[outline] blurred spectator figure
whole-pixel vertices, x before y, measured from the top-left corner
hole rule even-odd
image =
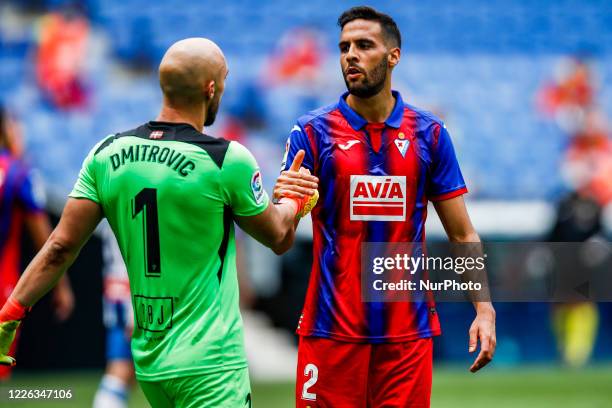
[[[601,217],[603,207],[612,202],[612,142],[609,137],[605,119],[601,113],[595,110],[587,110],[582,121],[576,126],[577,130],[570,142],[562,168],[562,176],[572,191],[559,205],[557,220],[551,237],[552,241],[569,242],[586,241],[596,238],[602,231]],[[587,363],[592,354],[598,330],[599,316],[597,305],[591,302],[579,302],[555,306],[553,321],[559,349],[565,363],[572,367],[580,367]]]
[[[585,365],[592,355],[598,331],[599,319],[598,306],[592,302],[557,303],[553,307],[553,327],[558,349],[565,364],[571,367],[577,368]],[[602,208],[593,198],[575,192],[563,199],[559,205],[555,225],[549,239],[554,242],[583,242],[596,239],[602,229],[601,220]],[[570,260],[563,259],[566,254],[560,253],[555,256],[560,268],[564,263],[576,258],[575,254],[569,255]],[[578,274],[584,272],[588,277],[587,265],[581,264],[575,267]]]
[[[572,190],[579,192],[581,196],[589,197],[602,207],[612,202],[612,141],[609,136],[609,130],[605,118],[602,113],[596,110],[590,110],[585,113],[584,120],[577,127],[577,131],[570,142],[562,168],[563,177]]]
[[[324,61],[324,45],[323,40],[320,34],[314,30],[306,28],[297,28],[289,31],[282,36],[276,49],[270,58],[266,72],[266,82],[273,84],[292,82],[301,83],[306,86],[309,86],[320,79],[322,65]]]
[[[561,62],[557,69],[556,80],[551,84],[545,85],[538,96],[540,110],[553,117],[560,128],[570,139],[561,167],[562,176],[570,192],[558,205],[556,222],[550,237],[552,242],[583,242],[597,238],[602,229],[601,221],[602,207],[612,202],[612,143],[609,138],[609,131],[605,117],[596,107],[596,86],[593,73],[584,59],[573,58]],[[591,302],[575,302],[555,305],[553,309],[553,326],[559,351],[564,362],[570,367],[581,367],[588,362],[592,354],[598,330],[599,316],[597,305]],[[557,260],[562,264],[561,253]]]
[[[612,201],[612,142],[606,117],[597,106],[596,95],[597,88],[594,74],[585,59],[577,57],[561,61],[558,66],[555,80],[543,86],[538,95],[538,104],[541,111],[555,118],[560,129],[566,133],[570,140],[562,166],[562,174],[568,188],[572,191],[578,192],[581,197],[589,197],[601,206],[605,206]]]
[[[22,160],[24,149],[19,125],[7,112],[4,108],[0,106],[0,302],[5,302],[13,290],[19,278],[21,267],[20,263],[21,259],[20,249],[22,228],[26,225],[37,252],[42,247],[51,232],[50,222],[44,211],[44,194],[41,186],[36,184],[36,179]],[[61,321],[66,320],[72,312],[74,305],[74,297],[68,279],[64,277],[53,292],[53,302],[57,318]],[[0,366],[0,381],[10,378],[11,368],[7,366]],[[13,342],[12,355],[14,355],[17,342]]]
[[[538,95],[538,101],[539,109],[548,116],[553,116],[561,129],[570,134],[577,132],[576,126],[583,121],[587,110],[594,104],[595,90],[596,85],[594,75],[585,58],[575,57],[562,60],[556,68],[555,79],[551,82],[544,85]]]
[[[49,13],[42,17],[38,29],[38,48],[36,54],[36,76],[38,84],[44,95],[55,107],[66,110],[85,106],[87,102],[87,93],[83,81],[83,69],[86,58],[87,43],[89,32],[89,24],[86,18],[79,13],[75,8],[69,7],[59,11]]]
[[[286,118],[297,116],[303,112],[315,109],[324,102],[320,99],[329,93],[330,83],[334,83],[334,76],[325,74],[329,72],[326,67],[327,55],[327,42],[324,35],[318,30],[308,27],[298,27],[289,30],[280,37],[267,59],[260,74],[260,79],[270,126],[268,138],[278,145],[286,140]]]
[[[547,108],[553,113],[557,108],[564,106],[572,105],[580,107],[586,107],[592,104],[594,96],[594,88],[592,83],[593,75],[586,61],[583,59],[576,57],[561,61],[557,68],[555,81],[546,85],[542,95]]]

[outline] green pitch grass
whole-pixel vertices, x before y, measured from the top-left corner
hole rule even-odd
[[[560,367],[535,367],[504,369],[491,368],[475,375],[458,368],[435,368],[432,401],[432,408],[491,408],[597,408],[612,407],[612,366],[607,365],[574,371]],[[97,372],[65,372],[30,375],[16,375],[11,382],[0,385],[0,406],[14,406],[18,408],[34,407],[55,408],[90,407],[100,376]],[[293,384],[289,381],[285,383],[253,383],[253,402],[255,408],[293,408]],[[20,388],[32,389],[40,388],[71,389],[74,395],[72,401],[7,402],[7,390]],[[145,398],[138,388],[130,398],[130,407],[148,407]]]

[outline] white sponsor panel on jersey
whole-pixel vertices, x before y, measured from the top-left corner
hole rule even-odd
[[[351,175],[350,186],[350,219],[362,221],[405,221],[406,217],[406,176],[382,176],[360,175]]]

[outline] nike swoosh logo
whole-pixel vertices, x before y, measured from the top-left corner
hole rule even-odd
[[[301,129],[298,125],[294,125],[290,132],[291,133],[293,133],[295,131],[301,131]]]
[[[338,144],[339,147],[343,150],[347,150],[349,149],[356,144],[360,143],[360,141],[358,140],[351,140],[344,144]]]

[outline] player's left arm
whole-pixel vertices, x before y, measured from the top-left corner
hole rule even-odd
[[[435,208],[441,220],[450,241],[456,243],[480,243],[480,239],[471,222],[464,202],[463,195],[467,190],[459,165],[451,138],[447,129],[441,122],[435,122],[432,127],[429,140],[430,144],[432,161],[430,171],[430,182],[428,188],[428,196],[434,203]],[[482,295],[474,298],[474,305],[477,315],[469,330],[469,352],[473,353],[477,347],[478,341],[480,341],[480,351],[469,371],[476,372],[492,360],[496,346],[495,327],[495,311],[491,303],[487,301],[482,301]],[[459,247],[462,252],[467,248],[473,249],[474,245],[463,245]],[[479,245],[477,251],[483,252]]]
[[[469,330],[469,352],[472,353],[476,351],[478,342],[480,342],[480,351],[474,362],[470,368],[470,372],[476,372],[489,363],[493,358],[496,347],[496,334],[495,325],[496,313],[490,301],[473,301],[476,312],[476,316]],[[456,243],[479,243],[480,239],[472,224],[467,211],[462,194],[453,198],[434,202],[434,206],[444,227],[450,241]]]

